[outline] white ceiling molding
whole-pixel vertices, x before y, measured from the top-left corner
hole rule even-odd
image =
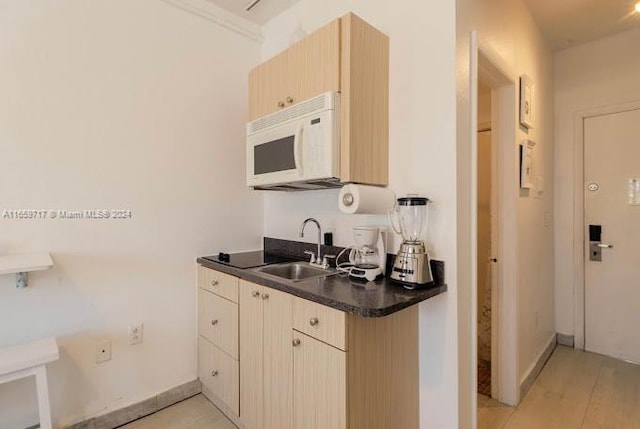
[[[262,40],[262,34],[259,26],[245,19],[227,11],[206,0],[160,0],[166,3],[177,8],[200,17],[237,33],[250,39],[260,43]]]

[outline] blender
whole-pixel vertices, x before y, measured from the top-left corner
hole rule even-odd
[[[405,288],[412,289],[424,287],[433,281],[429,259],[424,241],[422,241],[422,230],[427,222],[429,199],[410,195],[403,198],[399,198],[396,205],[389,215],[391,225],[396,233],[402,235],[403,241],[394,262],[390,278],[395,281],[402,284]]]

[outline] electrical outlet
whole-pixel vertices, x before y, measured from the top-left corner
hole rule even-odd
[[[143,324],[141,323],[142,324],[130,325],[129,328],[129,343],[130,345],[134,345],[139,344],[143,342]]]
[[[112,357],[111,348],[111,339],[102,339],[97,342],[95,350],[96,360],[97,364],[109,361]]]

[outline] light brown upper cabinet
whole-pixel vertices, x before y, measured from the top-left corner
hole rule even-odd
[[[386,186],[388,182],[388,112],[389,38],[354,14],[350,13],[333,21],[252,70],[249,76],[249,100],[250,120],[256,119],[328,91],[339,91],[341,95],[341,181]]]

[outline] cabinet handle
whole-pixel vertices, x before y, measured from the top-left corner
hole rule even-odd
[[[218,280],[212,280],[211,282],[211,286],[215,287],[216,286],[219,284]]]
[[[294,340],[293,338],[292,345],[295,347],[300,345],[301,344],[301,340],[299,338],[295,338]]]
[[[286,99],[287,103],[292,104],[294,101],[294,99],[290,96],[289,95]]]
[[[277,105],[278,105],[279,108],[283,108],[285,107],[285,103],[281,101],[279,101]]]
[[[212,320],[211,321],[211,325],[214,326],[218,324],[218,320],[216,319]]]
[[[269,295],[270,294],[266,293],[262,295],[262,299],[265,300],[269,299]]]
[[[214,377],[218,375],[218,371],[217,370],[213,370],[211,373],[212,376]]]
[[[311,326],[314,326],[318,325],[319,321],[320,320],[316,317],[312,317],[309,321],[309,322]]]
[[[252,293],[252,297],[256,298],[260,296],[260,292],[256,290],[255,289]]]

